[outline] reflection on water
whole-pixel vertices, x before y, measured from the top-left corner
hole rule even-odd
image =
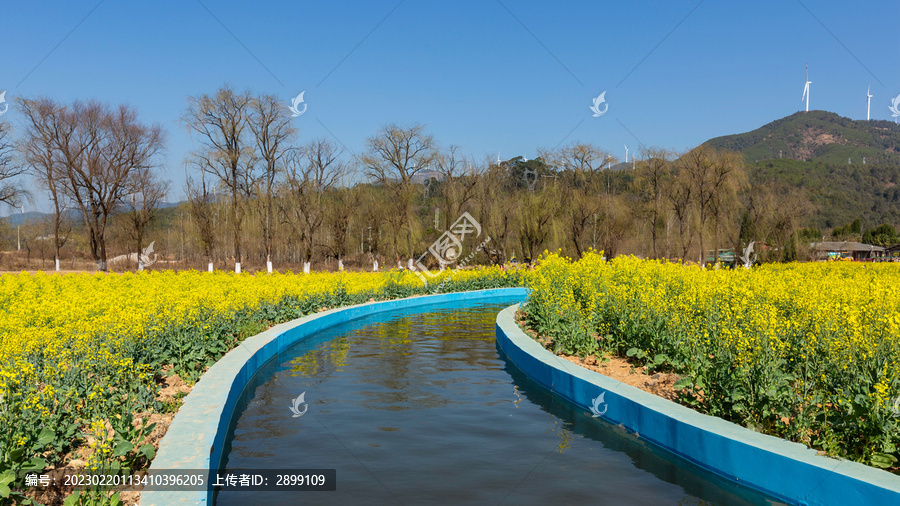
[[[500,353],[495,343],[495,313],[515,300],[498,304],[469,306],[439,305],[366,318],[329,329],[283,353],[255,375],[239,403],[226,451],[226,468],[336,468],[337,492],[224,492],[217,495],[217,504],[294,504],[300,502],[320,504],[549,504],[619,503],[638,504],[768,504],[769,499],[702,470],[627,433],[554,395],[530,380]],[[304,391],[309,410],[301,417],[291,417],[290,402]]]

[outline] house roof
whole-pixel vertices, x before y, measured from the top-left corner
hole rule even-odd
[[[818,251],[851,252],[861,252],[884,251],[883,247],[860,243],[859,242],[847,241],[840,242],[836,241],[826,241],[812,244],[813,248]]]

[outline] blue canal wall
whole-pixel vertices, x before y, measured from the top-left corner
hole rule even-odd
[[[693,410],[574,364],[553,354],[520,330],[515,321],[516,305],[499,313],[497,320],[497,337],[499,346],[511,361],[528,375],[553,392],[584,408],[589,413],[602,413],[601,417],[626,429],[713,472],[793,503],[814,505],[841,504],[900,504],[900,477],[859,463],[817,455],[816,451],[797,443],[758,433],[716,417],[701,414]],[[595,405],[594,399],[602,401]]]

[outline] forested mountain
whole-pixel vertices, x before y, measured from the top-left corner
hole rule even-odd
[[[777,158],[821,162],[827,164],[844,165],[863,164],[863,157],[866,164],[900,164],[900,124],[881,120],[875,121],[855,121],[827,111],[809,111],[796,113],[770,123],[750,132],[714,138],[706,142],[712,147],[741,152],[750,162]]]
[[[900,149],[900,125],[885,121],[854,121],[826,111],[797,112],[750,132],[714,138],[705,143],[713,147],[741,152],[751,168],[750,173],[751,182],[771,183],[792,188],[806,196],[816,208],[813,217],[816,227],[824,228],[838,227],[860,218],[866,227],[900,222]]]

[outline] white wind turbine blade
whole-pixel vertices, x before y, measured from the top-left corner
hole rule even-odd
[[[811,83],[808,77],[808,63],[806,66],[806,80],[802,97],[801,96],[801,101],[806,101],[806,110],[808,113],[809,107],[809,88]]]
[[[873,98],[873,96],[870,91],[870,84],[867,90],[867,121],[871,120],[870,119],[871,103],[871,98]]]

